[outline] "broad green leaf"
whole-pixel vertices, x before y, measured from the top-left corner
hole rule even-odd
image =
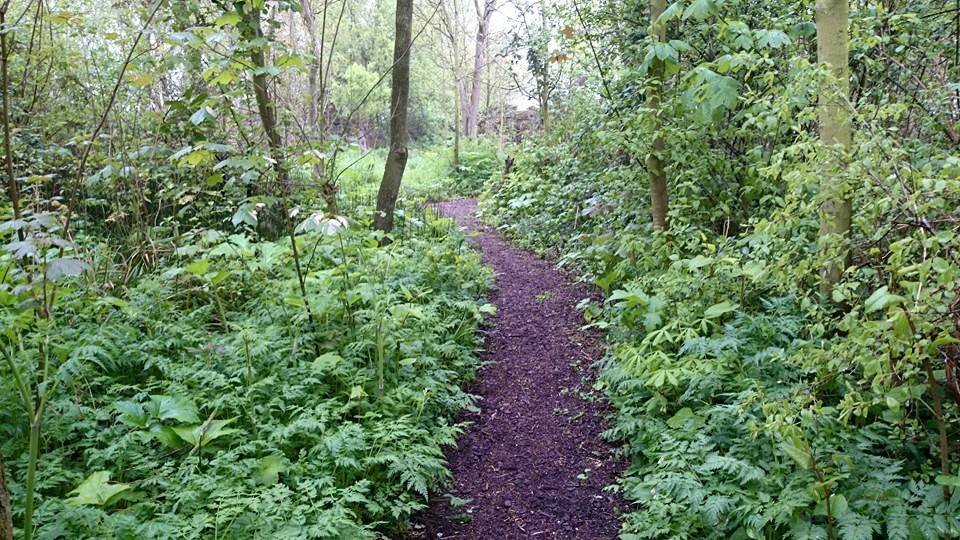
[[[704,313],[703,319],[714,319],[723,316],[723,315],[734,311],[739,308],[739,304],[732,303],[728,301],[724,301],[710,306]]]
[[[685,20],[692,18],[696,20],[703,20],[710,16],[715,11],[715,0],[693,0],[683,12],[682,19]]]
[[[186,423],[195,423],[200,421],[196,407],[190,399],[182,396],[156,395],[152,394],[148,412],[158,419],[163,420],[174,420]]]
[[[808,446],[801,440],[797,438],[792,441],[783,441],[780,446],[782,450],[798,464],[802,469],[808,469],[811,467],[812,459]]]
[[[81,505],[108,506],[116,502],[121,494],[131,489],[130,484],[117,483],[113,484],[109,483],[111,473],[107,471],[99,471],[91,474],[76,488],[67,494],[75,496],[66,500],[68,505]]]
[[[147,417],[143,407],[138,403],[130,401],[118,401],[114,404],[114,408],[119,412],[118,419],[121,422],[128,425],[141,428],[146,428],[147,424]]]
[[[203,447],[215,440],[224,436],[239,432],[240,430],[225,427],[236,421],[237,417],[226,420],[213,420],[200,425],[186,426],[178,426],[173,428],[174,432],[185,442],[193,446],[198,446]]]
[[[864,303],[865,309],[865,313],[870,313],[884,309],[890,306],[896,305],[905,301],[905,297],[890,293],[887,286],[883,286],[874,292]]]
[[[953,487],[960,488],[960,476],[938,475],[935,480],[937,484],[947,486]]]
[[[81,275],[88,265],[83,261],[75,258],[67,257],[52,259],[47,263],[46,272],[47,280],[56,281],[64,277],[73,277]]]

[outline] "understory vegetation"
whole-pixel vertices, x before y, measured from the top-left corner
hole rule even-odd
[[[605,300],[580,302],[587,325],[604,330],[609,344],[594,385],[613,405],[607,435],[629,463],[614,489],[626,498],[620,535],[626,540],[670,538],[912,540],[960,536],[960,0],[474,0],[163,0],[121,3],[102,0],[0,0],[0,245],[0,538],[394,538],[409,534],[409,519],[451,480],[443,454],[466,428],[456,415],[476,402],[464,389],[475,373],[493,276],[452,221],[436,215],[437,200],[479,196],[481,217],[520,245],[551,257],[600,289]]]
[[[954,128],[957,119],[954,8],[939,2],[850,2],[850,94],[839,105],[851,117],[853,144],[823,142],[823,103],[842,90],[817,52],[817,25],[825,21],[823,2],[676,1],[657,16],[655,2],[599,3],[576,26],[584,65],[600,62],[591,89],[571,95],[551,134],[517,148],[512,173],[492,181],[482,200],[483,216],[524,246],[555,256],[607,293],[603,305],[582,305],[590,324],[608,329],[610,344],[598,386],[607,392],[616,414],[608,436],[622,445],[630,464],[619,487],[631,504],[622,528],[623,538],[944,538],[960,536],[960,356],[958,352],[960,162]],[[661,170],[668,181],[667,226],[658,228],[650,190]],[[835,199],[851,201],[850,229],[824,228]]]

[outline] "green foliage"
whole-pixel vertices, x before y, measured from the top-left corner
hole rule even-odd
[[[441,448],[452,443],[463,427],[452,423],[453,414],[473,401],[459,386],[477,367],[475,331],[486,310],[477,302],[491,277],[446,221],[431,220],[409,237],[385,250],[361,227],[340,228],[330,234],[309,231],[295,237],[304,261],[307,295],[300,296],[289,243],[258,242],[245,235],[202,230],[182,239],[172,260],[117,296],[106,296],[84,288],[63,291],[55,313],[58,322],[39,336],[24,318],[17,295],[3,293],[4,348],[15,348],[17,365],[33,366],[39,339],[53,352],[50,367],[60,385],[50,398],[40,457],[37,524],[39,536],[138,538],[230,538],[275,536],[287,538],[366,538],[400,527],[412,512],[425,506],[427,491],[448,478]],[[3,368],[0,426],[14,498],[23,491],[26,423],[8,369]]]
[[[882,61],[929,67],[928,55],[954,40],[931,21],[942,15],[934,3],[921,2],[894,13],[871,1],[852,15],[855,82],[856,144],[838,181],[853,199],[854,225],[850,239],[819,238],[819,191],[824,161],[838,157],[811,135],[823,74],[815,64],[809,4],[679,1],[667,9],[668,43],[647,41],[644,2],[628,2],[617,14],[618,32],[602,50],[615,99],[596,107],[608,95],[597,86],[572,96],[553,136],[521,146],[511,175],[490,181],[481,204],[484,217],[523,245],[551,255],[587,276],[608,296],[603,305],[583,305],[589,324],[608,330],[610,345],[598,386],[606,390],[617,414],[607,435],[622,445],[631,463],[619,486],[634,506],[624,518],[623,538],[947,538],[960,536],[957,441],[960,424],[956,327],[960,274],[956,209],[960,203],[960,172],[942,134],[953,124],[900,90]],[[650,113],[645,108],[646,67],[654,57],[669,64],[663,113],[670,192],[670,229],[661,233],[651,229],[645,160],[651,150]],[[850,263],[829,298],[821,298],[819,268],[844,242],[853,248]],[[883,43],[915,41],[923,46],[892,51]],[[592,15],[599,25],[614,24],[600,8]],[[946,441],[948,475],[942,469],[942,432]]]

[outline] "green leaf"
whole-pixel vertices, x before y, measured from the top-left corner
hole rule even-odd
[[[114,403],[114,407],[119,413],[118,420],[127,425],[142,428],[146,428],[147,424],[147,417],[143,407],[138,403],[130,401],[118,401]]]
[[[739,304],[732,303],[728,301],[724,301],[709,307],[704,313],[703,319],[714,319],[734,311],[739,308]]]
[[[271,485],[276,484],[279,480],[279,475],[288,471],[288,463],[283,455],[271,455],[265,457],[260,460],[259,464],[254,476],[258,483],[264,485]]]
[[[109,483],[111,473],[107,471],[99,471],[91,474],[76,488],[67,494],[75,496],[66,500],[67,504],[74,506],[79,505],[108,506],[116,502],[121,494],[130,490],[130,485],[121,483],[113,484]]]
[[[698,20],[703,20],[710,16],[715,11],[715,4],[714,0],[695,0],[683,11],[682,19],[685,20],[692,18]]]
[[[170,426],[165,426],[159,423],[154,423],[150,426],[149,433],[162,444],[167,447],[175,449],[180,448],[184,446],[184,442]]]
[[[795,438],[791,441],[783,441],[781,444],[781,449],[799,465],[804,469],[808,469],[811,467],[812,457],[808,446],[800,438]]]
[[[841,494],[831,494],[829,499],[830,503],[830,513],[834,519],[842,518],[849,510],[849,505],[845,497]],[[826,500],[821,500],[814,510],[814,515],[823,516],[827,516],[826,505]]]
[[[88,265],[79,259],[66,257],[67,258],[57,258],[52,260],[47,263],[46,272],[46,276],[48,280],[55,281],[63,277],[73,277],[81,275]]]
[[[229,12],[222,15],[216,19],[215,24],[216,27],[231,26],[235,26],[241,22],[241,17],[239,13],[235,12]]]
[[[173,428],[173,431],[185,442],[193,446],[198,446],[203,447],[215,440],[224,436],[239,432],[240,430],[225,427],[237,420],[238,416],[227,420],[213,420],[200,425],[188,426],[178,426]]]
[[[189,423],[199,422],[199,417],[196,407],[190,399],[182,396],[156,395],[152,395],[149,409],[153,416],[161,420],[176,420],[180,422]]]
[[[955,487],[960,488],[960,476],[938,475],[935,480],[937,484],[947,486]]]
[[[865,309],[865,313],[870,313],[887,308],[887,307],[899,304],[905,301],[904,297],[890,293],[887,286],[883,286],[874,292],[864,303]]]
[[[188,273],[197,277],[201,277],[209,271],[211,262],[207,259],[199,259],[184,267],[184,271]]]
[[[666,422],[669,427],[676,429],[684,427],[688,421],[692,421],[694,427],[703,426],[704,418],[693,413],[692,409],[688,407],[682,408]]]

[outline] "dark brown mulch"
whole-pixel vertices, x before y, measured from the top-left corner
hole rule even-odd
[[[486,340],[483,359],[490,363],[480,370],[476,384],[469,389],[481,397],[479,413],[465,417],[474,423],[448,455],[454,482],[447,492],[471,502],[455,509],[441,493],[434,497],[428,510],[413,520],[411,539],[609,539],[617,537],[619,497],[603,489],[614,482],[620,467],[611,446],[601,440],[605,407],[598,400],[584,400],[581,394],[589,393],[594,374],[589,368],[602,352],[596,333],[582,331],[583,319],[574,306],[583,298],[596,296],[593,291],[556,269],[552,263],[513,246],[474,217],[476,202],[470,199],[440,203],[440,212],[455,218],[482,252],[483,261],[497,272],[496,287],[489,300],[498,307]]]

